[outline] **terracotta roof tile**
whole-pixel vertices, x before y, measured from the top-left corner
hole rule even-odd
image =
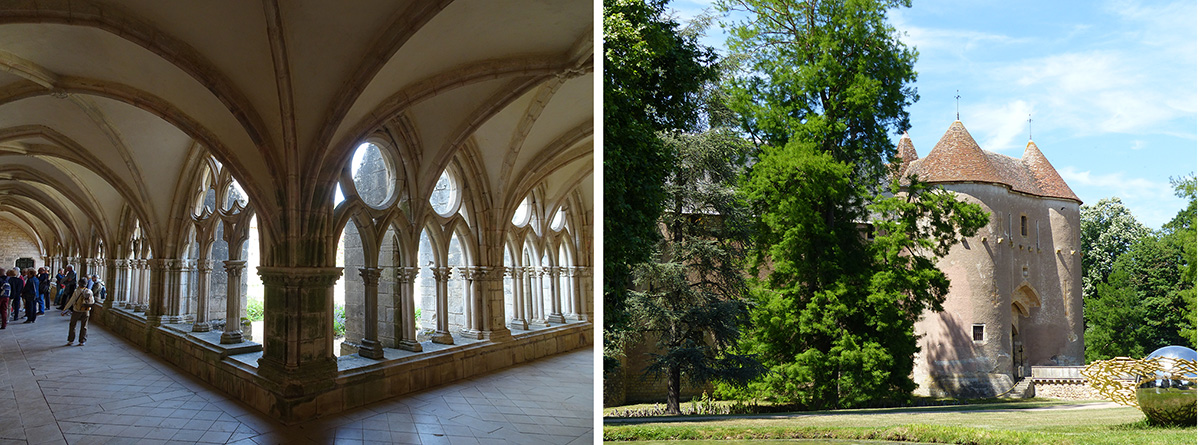
[[[910,139],[906,136],[901,139],[898,150],[904,163],[901,169],[905,175],[916,173],[922,180],[932,183],[968,182],[996,183],[1009,186],[1012,190],[1032,195],[1068,199],[1082,203],[1031,140],[1027,146],[1022,160],[982,150],[970,135],[960,121],[955,121],[934,147],[926,158],[917,159]],[[912,151],[911,160],[905,150]]]

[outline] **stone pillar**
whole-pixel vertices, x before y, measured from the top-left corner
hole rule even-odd
[[[201,259],[197,261],[196,269],[197,271],[197,306],[195,319],[192,329],[193,332],[207,332],[211,330],[211,326],[208,320],[208,297],[210,280],[210,276],[213,266],[213,261],[208,259]]]
[[[332,327],[334,286],[341,274],[341,267],[276,267],[262,266],[257,269],[265,287],[263,355],[258,361],[258,374],[276,388],[273,389],[286,399],[299,399],[328,391],[335,386],[334,380],[337,374],[337,363],[333,351],[333,331]],[[286,413],[275,413],[287,417]]]
[[[246,260],[228,260],[223,262],[227,276],[226,321],[224,330],[220,339],[220,344],[236,344],[244,341],[241,329],[241,286],[243,274],[246,264]]]
[[[128,265],[129,261],[126,259],[117,259],[115,262],[115,279],[110,290],[112,294],[115,306],[120,307],[124,307],[128,300],[128,292],[127,288],[128,274]]]
[[[561,303],[562,291],[561,293],[560,279],[562,268],[556,266],[549,268],[548,274],[551,286],[551,312],[547,318],[547,322],[560,323],[565,323],[566,320],[562,313]]]
[[[420,269],[419,267],[402,267],[397,267],[397,280],[399,284],[399,291],[392,297],[399,299],[393,303],[394,310],[393,319],[394,338],[398,339],[395,348],[416,352],[423,351],[420,343],[416,341],[415,300],[413,295],[415,279]]]
[[[466,269],[467,285],[467,290],[466,294],[468,298],[467,304],[470,309],[470,314],[468,318],[469,329],[463,333],[474,339],[483,339],[484,321],[482,300],[483,296],[482,289],[484,280],[486,281],[489,270],[485,267],[471,267]]]
[[[463,315],[464,323],[459,333],[470,336],[475,327],[473,318],[475,317],[471,306],[473,298],[470,275],[466,266],[455,268],[454,274],[456,279],[461,279],[463,283],[463,291],[460,297],[462,299]]]
[[[151,326],[158,326],[162,324],[162,317],[165,312],[166,274],[169,262],[173,260],[155,258],[147,261],[147,267],[145,272],[147,276],[146,285],[146,310],[147,324]]]
[[[113,303],[117,296],[117,290],[115,286],[117,273],[117,264],[119,264],[121,260],[113,259],[107,259],[107,264],[105,268],[105,274],[104,279],[108,293],[107,297],[104,302],[105,309],[109,309],[113,308]],[[108,311],[106,310],[104,314],[108,314]],[[54,276],[51,273],[51,278]]]
[[[533,296],[534,300],[533,306],[534,310],[533,315],[530,319],[532,323],[544,326],[549,326],[549,322],[547,321],[545,307],[544,282],[547,268],[543,267],[534,267],[532,273],[531,281],[534,288]]]
[[[181,260],[181,273],[179,286],[180,304],[180,323],[190,323],[194,322],[194,315],[195,308],[192,303],[191,295],[193,295],[196,270],[195,264],[195,260]]]
[[[453,338],[448,329],[448,281],[450,273],[450,267],[435,267],[431,269],[435,279],[436,295],[436,306],[437,314],[435,315],[436,325],[435,331],[431,336],[431,342],[442,344],[453,344]]]
[[[146,312],[148,309],[150,282],[149,284],[149,259],[140,259],[138,262],[138,299],[135,308],[135,312]]]
[[[165,324],[176,324],[182,322],[181,307],[181,287],[182,275],[184,267],[184,260],[178,259],[170,259],[166,261],[166,287],[164,295],[164,307],[161,320]]]
[[[577,299],[579,306],[579,321],[594,321],[592,295],[592,267],[576,267],[578,278],[578,288]]]
[[[383,345],[378,340],[378,327],[379,323],[378,310],[378,285],[381,272],[380,268],[360,268],[359,271],[364,283],[364,337],[360,344],[358,352],[360,356],[373,359],[384,359]]]
[[[138,282],[139,274],[138,263],[138,259],[134,258],[128,260],[129,267],[128,272],[129,276],[127,280],[128,287],[125,308],[130,310],[134,310],[136,306],[140,289]]]
[[[508,272],[512,275],[513,289],[513,318],[510,323],[511,329],[528,330],[528,323],[525,317],[525,292],[527,285],[525,278],[525,269],[521,267],[514,267]]]
[[[482,267],[476,267],[476,272],[473,277],[474,287],[478,295],[480,328],[480,337],[492,341],[502,341],[511,339],[511,333],[505,324],[504,309],[505,304],[504,289],[504,279],[506,268],[502,266],[492,267]]]

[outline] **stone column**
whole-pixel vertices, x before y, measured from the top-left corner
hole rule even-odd
[[[592,267],[578,267],[577,271],[579,279],[578,281],[579,291],[577,295],[577,300],[579,303],[579,316],[581,321],[594,321],[592,295]]]
[[[225,327],[220,339],[220,344],[236,344],[244,341],[241,329],[241,285],[243,274],[246,264],[246,260],[228,260],[223,262],[227,276],[226,321]]]
[[[524,309],[525,301],[525,292],[527,285],[525,278],[525,269],[522,267],[514,267],[509,270],[512,277],[513,285],[513,317],[510,323],[512,329],[528,330],[528,325]]]
[[[127,281],[128,285],[128,295],[126,301],[125,307],[131,311],[135,310],[139,295],[140,290],[139,277],[138,259],[134,258],[128,260],[129,264],[129,269],[128,271],[129,277]]]
[[[165,312],[166,271],[171,260],[166,259],[155,258],[147,261],[147,267],[145,272],[147,276],[145,287],[146,291],[146,305],[145,314],[147,318],[147,324],[151,326],[159,326],[162,322],[162,317]]]
[[[119,307],[127,306],[129,294],[127,286],[128,284],[128,269],[129,259],[115,259],[116,269],[116,279],[111,290],[113,294],[114,303]]]
[[[479,295],[478,300],[480,304],[478,312],[480,321],[480,337],[492,341],[502,341],[511,339],[511,333],[505,324],[504,309],[505,304],[504,289],[504,279],[506,268],[502,266],[492,267],[476,267],[476,272],[473,277],[474,287]]]
[[[196,309],[191,302],[191,295],[193,295],[196,271],[195,260],[181,260],[181,274],[179,286],[181,323],[190,323],[195,321],[193,314]]]
[[[184,267],[184,260],[175,259],[166,260],[166,287],[164,297],[164,309],[162,313],[162,323],[167,324],[175,324],[182,322],[181,310],[182,306],[181,301],[181,287],[182,275]]]
[[[296,399],[326,392],[335,386],[334,380],[337,374],[337,363],[333,353],[333,331],[332,327],[334,286],[341,274],[341,267],[276,267],[262,266],[257,269],[265,287],[263,355],[258,361],[258,373],[284,398]]]
[[[477,332],[474,322],[474,315],[472,305],[474,298],[471,287],[471,281],[470,274],[466,266],[455,268],[455,278],[463,280],[463,291],[460,297],[462,299],[464,324],[460,330],[461,334],[471,336],[473,331]]]
[[[108,293],[106,300],[104,302],[104,309],[112,309],[113,303],[117,296],[117,290],[115,286],[117,270],[117,264],[119,264],[121,260],[113,259],[107,259],[107,264],[105,268],[105,274],[104,279]],[[106,316],[109,312],[106,310],[105,312]],[[51,278],[54,276],[51,273]]]
[[[562,268],[556,266],[549,268],[548,274],[550,278],[551,290],[551,312],[547,320],[548,322],[559,323],[565,323],[566,320],[562,313],[561,303],[562,299],[560,280]]]
[[[393,326],[394,336],[397,340],[396,348],[416,352],[423,351],[420,343],[416,341],[415,300],[413,295],[415,280],[419,272],[419,267],[402,267],[397,267],[397,280],[399,284],[399,291],[392,297],[400,300],[394,302],[394,322]]]
[[[543,267],[534,267],[531,279],[535,292],[533,293],[534,303],[534,312],[530,322],[545,326],[550,326],[546,316],[545,305],[544,284],[547,268]]]
[[[139,287],[138,298],[138,302],[135,308],[135,312],[146,312],[149,308],[149,292],[150,288],[149,271],[149,259],[142,259],[138,261],[138,283]]]
[[[359,271],[364,283],[364,336],[359,347],[359,355],[366,358],[377,359],[384,358],[383,346],[378,340],[378,286],[381,270],[377,268],[360,268]]]
[[[192,330],[194,332],[207,332],[211,330],[211,326],[208,320],[208,297],[210,280],[210,276],[213,266],[213,261],[208,259],[201,259],[197,261],[196,269],[197,271],[197,304],[196,315]]]
[[[468,280],[467,288],[468,302],[470,309],[470,315],[468,319],[470,326],[465,334],[475,339],[483,339],[484,324],[483,303],[483,294],[482,290],[484,282],[490,272],[486,267],[477,267],[468,267],[466,276]]]
[[[435,331],[431,336],[431,342],[442,344],[453,344],[453,338],[448,329],[448,281],[450,273],[450,267],[435,267],[431,269],[435,279],[436,295],[436,306],[437,314],[435,315],[436,325]]]

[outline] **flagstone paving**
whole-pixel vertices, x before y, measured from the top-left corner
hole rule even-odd
[[[11,323],[0,334],[0,444],[167,444],[202,443],[265,444],[503,444],[591,444],[593,440],[593,356],[590,348],[568,352],[482,376],[396,398],[297,425],[286,426],[232,399],[154,356],[140,350],[96,325],[91,328],[86,346],[65,346],[68,318],[49,313],[33,324]]]

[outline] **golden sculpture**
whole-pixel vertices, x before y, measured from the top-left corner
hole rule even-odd
[[[1082,371],[1089,384],[1103,396],[1117,403],[1138,408],[1149,418],[1152,423],[1194,425],[1196,421],[1196,397],[1197,369],[1196,352],[1188,348],[1176,346],[1168,346],[1155,351],[1144,359],[1121,357],[1093,362]]]

